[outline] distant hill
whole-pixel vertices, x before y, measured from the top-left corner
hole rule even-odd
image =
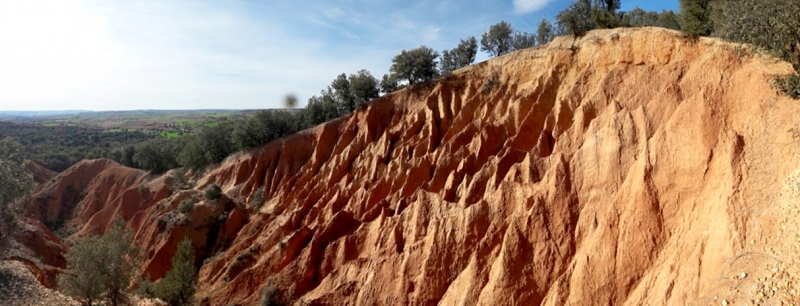
[[[0,118],[19,117],[43,117],[50,116],[67,115],[71,115],[84,113],[91,112],[84,110],[57,110],[55,111],[0,111]]]

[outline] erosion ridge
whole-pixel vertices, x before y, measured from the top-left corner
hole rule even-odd
[[[379,98],[349,116],[232,156],[198,181],[193,190],[169,193],[169,175],[153,178],[105,160],[86,161],[64,172],[35,196],[29,214],[47,224],[60,214],[82,235],[103,232],[115,213],[129,220],[146,255],[142,273],[158,278],[166,271],[178,241],[187,234],[197,247],[202,303],[253,305],[270,278],[284,296],[314,305],[445,305],[680,304],[743,300],[794,300],[789,288],[798,281],[798,219],[799,104],[777,94],[767,83],[772,74],[790,72],[790,64],[765,57],[735,54],[736,45],[713,39],[685,40],[675,31],[653,28],[592,31],[579,38],[559,37],[546,46],[523,50],[453,72],[435,83],[419,85]],[[216,202],[203,201],[200,190],[212,183],[219,183],[227,196]],[[257,212],[245,206],[262,186],[266,203]],[[198,203],[189,214],[175,213],[178,203],[190,196]],[[66,186],[73,186],[74,200],[64,202]]]

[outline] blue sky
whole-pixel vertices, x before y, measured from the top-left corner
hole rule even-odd
[[[297,95],[303,106],[307,99],[329,85],[336,75],[366,69],[378,78],[388,71],[393,56],[403,50],[425,45],[440,51],[454,47],[461,38],[480,35],[492,24],[505,20],[521,31],[534,32],[542,18],[551,19],[573,1],[568,0],[442,1],[410,0],[273,1],[41,0],[2,0],[0,4],[0,110],[56,110],[71,109],[94,110],[169,109],[240,109],[281,107],[282,97],[290,93]],[[623,1],[623,11],[638,6],[648,10],[677,9],[677,1]],[[486,54],[478,54],[479,61],[487,58]]]

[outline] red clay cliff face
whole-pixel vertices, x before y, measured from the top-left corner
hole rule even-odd
[[[49,169],[41,162],[37,160],[32,160],[28,162],[27,167],[32,175],[34,179],[37,184],[41,184],[46,182],[53,178],[57,173]]]
[[[169,194],[164,177],[147,180],[137,171],[99,161],[86,162],[80,177],[62,173],[56,184],[76,184],[83,193],[72,206],[64,187],[54,189],[54,199],[40,203],[28,212],[47,223],[51,216],[67,213],[84,234],[99,232],[113,214],[121,214],[136,230],[136,241],[146,249],[145,272],[158,279],[167,269],[177,241],[188,235],[195,242],[200,270],[199,300],[212,305],[255,304],[268,280],[273,278],[281,295],[313,305],[430,305],[697,304],[759,300],[769,302],[795,299],[789,289],[798,283],[798,230],[800,182],[800,134],[797,130],[800,104],[775,93],[767,84],[772,73],[789,73],[791,65],[766,58],[733,55],[734,45],[711,39],[683,40],[678,32],[647,28],[594,31],[576,40],[562,36],[547,46],[512,53],[453,73],[435,84],[417,86],[380,98],[350,116],[234,156],[197,182],[196,189]],[[213,182],[220,184],[227,196],[217,204],[201,200],[201,189]],[[258,212],[244,207],[262,186],[266,204]],[[187,215],[174,211],[183,198],[194,198],[195,206]],[[141,194],[135,186],[144,183],[149,191]]]
[[[798,103],[777,95],[768,85],[770,74],[790,72],[790,65],[761,58],[733,56],[734,45],[711,39],[683,40],[677,32],[658,29],[594,31],[579,39],[559,38],[548,46],[518,52],[460,70],[427,88],[420,86],[379,99],[353,115],[231,159],[204,179],[221,184],[231,197],[249,198],[263,185],[267,204],[253,217],[226,252],[201,268],[201,284],[213,305],[234,301],[252,305],[269,277],[274,279],[284,294],[313,305],[455,305],[670,304],[755,298],[755,294],[730,285],[744,271],[754,281],[768,265],[781,263],[793,270],[797,255],[767,237],[772,225],[764,219],[768,211],[797,205],[781,193],[785,180],[798,165],[800,148],[789,130],[797,125]]]
[[[69,240],[77,236],[96,235],[104,233],[111,225],[115,218],[121,218],[128,222],[134,233],[134,243],[142,249],[141,276],[149,275],[153,279],[161,278],[171,267],[171,259],[180,241],[186,237],[192,239],[196,252],[198,264],[228,243],[247,219],[247,213],[243,206],[224,197],[218,201],[210,202],[203,200],[202,192],[197,190],[185,190],[173,192],[169,189],[172,173],[159,176],[151,176],[142,171],[125,167],[106,159],[83,161],[59,174],[52,183],[40,186],[26,207],[28,217],[44,222],[36,238],[40,240],[51,237],[61,243],[49,230],[57,231]],[[61,252],[39,247],[31,247],[39,258],[55,254],[62,257],[51,265],[60,268],[66,267]],[[176,208],[183,199],[193,203],[193,209],[186,213],[179,213]],[[30,244],[39,240],[30,240]]]

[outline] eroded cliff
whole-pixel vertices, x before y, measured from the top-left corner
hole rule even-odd
[[[148,178],[142,173],[103,161],[84,162],[81,180],[62,173],[50,188],[42,190],[28,213],[48,224],[54,216],[64,216],[83,233],[101,233],[116,213],[129,221],[146,253],[143,272],[157,278],[164,274],[177,241],[187,234],[195,242],[200,270],[200,300],[213,305],[254,304],[270,278],[284,296],[313,305],[457,305],[670,304],[795,299],[798,252],[798,171],[800,164],[799,104],[779,95],[767,85],[772,74],[790,72],[791,65],[767,57],[742,55],[734,45],[713,39],[687,40],[670,30],[646,28],[593,31],[578,39],[560,37],[547,46],[520,51],[454,72],[432,84],[415,86],[373,101],[352,115],[273,142],[260,149],[234,155],[199,180],[193,190],[170,193],[164,177]],[[202,200],[200,190],[212,183],[220,183],[227,197],[214,203]],[[267,202],[258,212],[246,207],[260,187]],[[197,203],[189,214],[175,213],[178,203],[189,196]],[[66,186],[72,186],[77,196],[71,201]]]

